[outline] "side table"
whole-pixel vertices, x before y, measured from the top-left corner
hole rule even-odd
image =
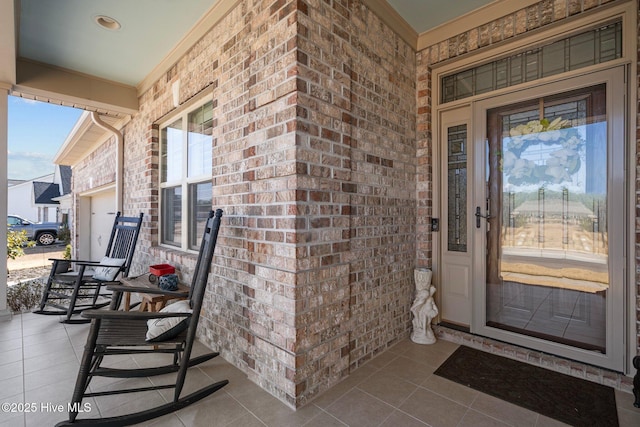
[[[179,283],[177,290],[170,292],[170,295],[162,295],[141,293],[141,303],[139,309],[141,311],[158,312],[165,306],[168,301],[176,299],[181,300],[187,299],[189,295],[189,287]],[[123,286],[129,286],[137,288],[159,289],[156,283],[151,283],[148,279],[148,274],[144,274],[136,277],[128,277],[118,279]],[[124,307],[125,311],[129,311],[131,307],[131,292],[125,292],[124,299]]]

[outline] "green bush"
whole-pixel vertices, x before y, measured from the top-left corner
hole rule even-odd
[[[72,247],[70,243],[65,246],[65,250],[63,254],[63,259],[68,260],[72,259],[71,258],[71,251]]]
[[[63,224],[60,230],[58,231],[57,238],[65,243],[65,245],[69,245],[71,241],[71,234],[70,229],[67,224]]]
[[[21,312],[29,310],[35,307],[40,302],[43,289],[43,285],[41,281],[37,279],[24,282],[20,282],[12,286],[9,286],[7,290],[7,306],[14,312]]]
[[[27,234],[25,230],[17,231],[8,230],[7,235],[7,258],[14,259],[23,255],[24,253],[23,246],[31,247],[35,245],[35,242],[28,240]]]

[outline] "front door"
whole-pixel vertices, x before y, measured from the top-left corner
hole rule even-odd
[[[471,332],[615,370],[623,370],[624,346],[625,218],[626,188],[625,184],[624,69],[618,68],[481,100],[472,105],[466,121],[447,120],[447,114],[441,115],[441,151],[447,160],[442,178],[447,194],[443,199],[443,230],[441,252],[442,321],[467,326]],[[456,129],[458,137],[466,130],[470,141],[463,156],[457,154]]]

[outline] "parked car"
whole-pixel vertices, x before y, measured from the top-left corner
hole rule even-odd
[[[63,223],[53,222],[36,223],[23,218],[17,215],[7,215],[7,223],[11,231],[18,231],[25,230],[29,239],[34,240],[41,245],[50,245],[56,242],[59,233],[63,227]]]

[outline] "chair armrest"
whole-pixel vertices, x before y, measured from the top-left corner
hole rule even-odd
[[[85,310],[80,314],[84,317],[92,319],[127,320],[134,320],[138,321],[161,318],[180,317],[190,317],[193,313],[175,312],[151,312],[129,311],[99,310]]]
[[[50,261],[64,261],[68,262],[73,263],[94,264],[99,264],[99,261],[81,260],[68,259],[52,258],[47,259]]]
[[[144,293],[158,295],[162,295],[180,297],[184,297],[188,296],[188,292],[182,291],[166,291],[159,288],[137,287],[119,284],[115,285],[107,285],[107,290],[121,292],[129,292]]]

